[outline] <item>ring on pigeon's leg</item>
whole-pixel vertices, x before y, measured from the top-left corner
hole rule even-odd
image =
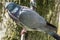
[[[25,35],[27,32],[25,28],[23,28],[21,32],[21,40],[25,40],[25,38],[26,40]]]

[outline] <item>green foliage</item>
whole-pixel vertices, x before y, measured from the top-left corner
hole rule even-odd
[[[37,12],[41,13],[39,14],[46,18],[47,14],[49,14],[49,10],[52,10],[50,11],[54,10],[55,4],[54,0],[39,0],[35,1],[37,2]]]
[[[24,0],[19,0],[21,1],[21,5],[28,6],[30,6],[30,3],[29,2],[31,1],[27,0],[26,1]]]
[[[2,22],[2,6],[3,6],[1,2],[0,4],[0,22]]]
[[[2,3],[0,3],[0,12],[2,8]]]

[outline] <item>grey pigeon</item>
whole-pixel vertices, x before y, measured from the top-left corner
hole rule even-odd
[[[35,11],[30,9],[30,8],[23,6],[15,4],[17,3],[10,2],[6,2],[5,7],[8,11],[9,16],[19,25],[23,24],[21,25],[24,25],[21,27],[23,27],[28,31],[42,31],[47,33],[54,37],[55,39],[60,40],[60,36],[59,36],[55,33],[57,29],[55,26],[49,23],[41,16]]]

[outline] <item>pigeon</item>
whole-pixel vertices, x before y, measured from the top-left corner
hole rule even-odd
[[[39,31],[42,32],[40,31],[45,32],[49,34],[55,38],[55,39],[60,40],[60,36],[57,34],[56,33],[57,29],[56,26],[53,25],[49,23],[41,16],[35,11],[25,6],[19,5],[13,2],[6,2],[5,5],[5,9],[9,10],[8,11],[9,16],[13,19],[13,22],[14,20],[17,24],[18,25],[23,25],[21,26],[25,29],[23,30],[31,31]],[[26,32],[27,31],[25,31],[25,32]]]

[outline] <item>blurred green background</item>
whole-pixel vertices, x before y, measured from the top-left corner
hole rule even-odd
[[[58,19],[57,16],[58,18],[58,13],[59,9],[58,11],[59,7],[57,3],[58,3],[60,2],[58,0],[35,0],[36,4],[36,8],[33,9],[40,14],[42,16],[50,23],[56,26],[58,26]],[[21,37],[20,33],[22,29],[20,26],[16,25],[14,21],[11,20],[13,19],[8,19],[7,23],[6,21],[5,29],[6,27],[5,37],[2,38],[2,40],[20,40],[20,35]],[[20,5],[21,5],[25,6],[30,7],[30,1],[32,0],[0,0],[0,2],[3,2],[1,3],[0,4],[0,23],[4,22],[3,21],[4,16],[5,18],[5,13],[6,13],[3,6],[5,2],[14,2]],[[37,32],[31,32],[33,31],[29,32],[28,30],[27,36],[28,34],[27,40],[56,40],[54,38],[46,33],[39,32],[35,31]],[[57,1],[58,1],[59,2],[57,2]],[[56,5],[57,5],[57,6],[56,7]],[[2,15],[3,15],[3,16],[2,17]],[[7,15],[6,14],[6,16],[7,16]],[[1,27],[1,26],[0,25],[0,27]]]

